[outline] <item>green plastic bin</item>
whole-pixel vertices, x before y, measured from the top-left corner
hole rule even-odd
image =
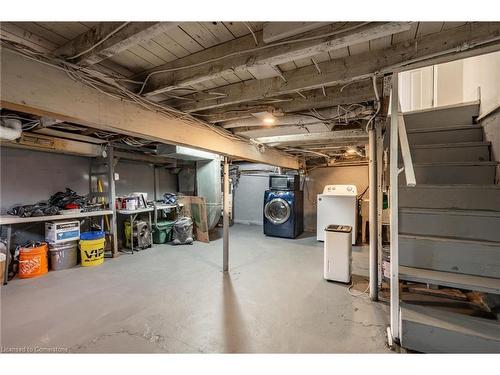
[[[153,242],[156,244],[161,244],[172,241],[172,231],[175,221],[159,220],[156,225],[153,225]]]

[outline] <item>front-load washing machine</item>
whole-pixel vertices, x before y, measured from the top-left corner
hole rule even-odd
[[[303,232],[303,191],[294,190],[282,191],[280,190],[267,190],[264,197],[263,224],[264,235],[287,238],[295,238]]]
[[[354,245],[356,240],[357,226],[356,227],[357,217],[357,189],[355,185],[326,185],[322,194],[317,194],[317,241],[324,241],[325,228],[331,225],[346,225],[352,227],[352,244]]]

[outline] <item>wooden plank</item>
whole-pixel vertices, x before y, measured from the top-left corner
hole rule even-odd
[[[128,69],[124,66],[115,62],[110,59],[106,59],[108,60],[104,60],[98,64],[94,65],[97,70],[101,70],[107,73],[112,73],[120,75],[124,77],[131,77],[135,73]]]
[[[179,27],[169,30],[168,35],[172,40],[180,45],[191,53],[195,53],[200,51],[204,49],[203,46],[196,41],[191,37],[183,30]]]
[[[500,277],[500,243],[462,239],[455,239],[422,235],[399,235],[400,247],[400,265],[411,267],[428,269],[437,271],[452,272],[470,275],[474,275],[492,277]]]
[[[218,108],[211,112],[205,112],[204,117],[207,121],[214,122],[228,121],[238,118],[239,116],[248,117],[249,113],[256,112],[267,111],[270,107],[280,112],[288,113],[308,110],[312,108],[319,109],[326,108],[338,105],[346,105],[356,103],[361,103],[373,100],[375,96],[371,82],[367,80],[351,84],[340,91],[341,87],[335,86],[325,88],[326,97],[320,89],[313,93],[309,93],[306,100],[301,97],[297,97],[290,101],[286,101],[269,105],[262,105],[259,107],[258,103],[243,104],[226,107],[223,112],[217,112]],[[378,91],[381,92],[381,86]]]
[[[150,66],[155,66],[160,65],[166,61],[162,59],[158,56],[158,55],[151,51],[141,44],[138,44],[128,49],[128,52],[129,51],[140,57],[149,63]]]
[[[220,43],[219,42],[216,37],[198,22],[186,22],[179,25],[180,28],[196,41],[204,48],[208,48]]]
[[[304,33],[328,25],[328,22],[266,22],[263,26],[263,41],[266,43],[270,43]]]
[[[92,65],[126,50],[142,42],[144,42],[160,34],[176,27],[177,23],[167,22],[103,22],[81,35],[57,49],[54,54],[62,57],[69,58],[83,54],[77,58],[71,60],[77,62],[83,65]]]
[[[62,45],[70,39],[64,37],[45,28],[34,22],[12,22],[14,24],[22,29],[34,34],[38,35],[51,42],[58,46]]]
[[[298,170],[299,164],[296,158],[271,148],[263,150],[250,143],[230,139],[213,131],[206,126],[181,119],[171,118],[156,112],[145,109],[138,105],[105,95],[81,83],[75,82],[59,69],[27,59],[2,47],[1,54],[2,72],[1,89],[2,93],[1,104],[3,108],[39,115],[127,135],[139,137],[159,142],[181,145],[209,151],[230,157],[259,162]]]
[[[390,22],[386,23],[372,23],[360,26],[356,29],[337,34],[331,35],[321,38],[327,30],[317,31],[319,39],[294,43],[293,45],[279,45],[272,48],[266,48],[255,52],[249,64],[249,54],[240,54],[235,52],[248,50],[255,47],[253,37],[249,36],[224,44],[221,48],[207,51],[196,58],[192,57],[179,63],[178,66],[186,66],[193,62],[204,61],[225,56],[229,53],[234,54],[217,62],[217,64],[206,64],[195,66],[172,73],[159,73],[149,78],[144,94],[151,95],[200,82],[212,79],[228,71],[233,71],[237,72],[247,70],[252,67],[263,65],[275,66],[286,62],[304,59],[326,52],[391,34],[398,31],[409,29],[411,24],[407,22]],[[197,33],[193,32],[193,37],[198,37],[201,44],[207,47],[207,43],[203,44],[202,37],[208,39],[201,33]],[[173,68],[172,64],[158,67],[159,71]],[[257,40],[261,40],[262,34],[258,33]]]
[[[397,44],[406,41],[411,41],[415,39],[419,22],[414,22],[409,30],[398,33],[393,34],[392,37],[392,45]]]
[[[408,349],[426,353],[500,353],[500,325],[498,321],[459,314],[437,308],[407,304],[401,304],[401,345]]]
[[[368,40],[367,42],[359,43],[352,45],[348,46],[349,50],[351,56],[356,54],[360,54],[365,53],[370,51],[370,43]],[[379,39],[381,38],[376,38]]]
[[[500,49],[500,23],[476,23],[458,28],[418,38],[412,42],[406,41],[379,51],[356,55],[333,61],[318,64],[322,73],[318,75],[315,66],[304,67],[293,71],[283,73],[286,82],[280,78],[276,78],[230,85],[219,90],[226,97],[216,100],[205,100],[211,98],[205,94],[198,94],[192,97],[198,101],[188,105],[179,104],[182,109],[189,112],[205,110],[270,97],[288,94],[301,90],[313,89],[350,82],[356,80],[368,78],[375,73],[389,73],[395,70],[409,70],[413,68],[431,64],[451,61],[494,51]],[[435,55],[443,52],[442,56]],[[492,41],[482,45],[486,41]]]
[[[449,272],[436,271],[410,267],[400,266],[399,269],[399,276],[401,280],[440,285],[454,288],[477,291],[495,294],[500,294],[500,279],[485,277],[460,274]]]
[[[333,141],[337,140],[340,142],[348,142],[351,140],[365,140],[369,137],[366,132],[361,130],[341,130],[337,131],[331,132],[314,133],[295,135],[290,135],[276,136],[256,138],[256,141],[260,143],[278,145],[299,143],[303,144],[320,141]]]
[[[278,67],[280,70],[280,71],[284,72],[292,70],[297,69],[297,64],[296,66],[295,62],[291,61],[292,62],[282,63],[284,64],[279,64]]]
[[[236,38],[233,35],[226,27],[222,22],[218,22],[215,21],[211,22],[202,22],[201,25],[211,33],[217,39],[218,43],[223,43]]]
[[[152,64],[145,60],[141,57],[129,50],[127,50],[105,60],[103,61],[111,61],[119,65],[122,65],[128,69],[136,73],[141,72],[152,66]]]
[[[375,51],[377,50],[386,48],[391,46],[392,38],[392,36],[385,36],[387,37],[378,38],[370,41],[369,44],[369,50],[371,51]]]
[[[170,38],[170,36],[164,33],[162,33],[151,40],[157,43],[177,58],[180,58],[189,55],[191,52]]]
[[[38,35],[23,29],[10,22],[0,22],[0,28],[2,37],[32,48],[38,51],[45,52],[49,52],[57,48],[57,44],[54,43]]]
[[[24,218],[11,215],[0,215],[0,225],[17,224],[27,223],[32,222],[40,222],[58,220],[64,220],[76,218],[94,217],[97,216],[111,215],[114,213],[110,210],[103,210],[97,211],[84,212],[72,214],[64,214],[47,216],[31,217],[26,217]]]
[[[329,55],[331,60],[335,60],[336,59],[345,57],[349,56],[349,51],[348,47],[344,47],[346,48],[337,49],[332,51],[329,51]]]
[[[419,24],[416,36],[417,38],[426,35],[437,33],[441,31],[442,31],[443,26],[444,22],[419,22]]]
[[[230,21],[228,22],[223,22],[226,27],[232,34],[236,38],[237,38],[250,34],[250,32],[247,26],[242,22],[236,22]]]
[[[78,22],[37,22],[37,24],[44,28],[53,32],[63,37],[67,40],[71,40],[84,33],[88,31],[88,27]]]
[[[145,49],[149,52],[154,55],[162,61],[158,64],[160,65],[164,63],[172,61],[178,58],[175,54],[172,54],[169,50],[165,48],[160,44],[153,40],[149,40],[143,42],[137,45]]]
[[[464,25],[468,23],[466,22],[444,22],[444,24],[442,30],[447,30],[463,26]]]

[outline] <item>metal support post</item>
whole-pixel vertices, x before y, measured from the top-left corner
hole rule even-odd
[[[378,265],[377,244],[378,240],[377,229],[377,178],[376,147],[376,135],[375,124],[368,130],[369,140],[369,238],[369,275],[370,295],[370,299],[374,301],[378,300]]]
[[[227,157],[224,157],[223,180],[223,271],[227,272],[229,268],[228,262],[229,258],[229,207],[230,203],[229,198],[229,190],[230,186],[229,181],[229,162]]]
[[[398,236],[399,232],[398,225],[398,119],[399,109],[398,80],[398,74],[396,71],[392,77],[391,117],[390,136],[390,233],[391,240],[390,247],[390,325],[392,338],[398,340],[400,336],[399,327],[399,270],[398,247]]]
[[[378,263],[378,284],[380,288],[383,279],[382,268],[382,254],[383,250],[382,231],[383,197],[383,169],[384,165],[383,158],[383,141],[382,130],[383,122],[380,122],[376,128],[376,157],[377,179],[377,241]]]
[[[117,223],[116,200],[115,186],[114,159],[114,150],[111,146],[107,148],[107,157],[108,179],[109,186],[108,187],[108,195],[109,209],[113,212],[110,219],[110,224],[112,235],[112,241],[111,248],[113,257],[117,257],[119,255],[118,250]],[[133,233],[133,225],[131,228]]]

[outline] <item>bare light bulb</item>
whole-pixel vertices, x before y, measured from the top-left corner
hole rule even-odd
[[[271,125],[275,123],[275,119],[272,117],[265,117],[263,120],[263,122],[267,125]]]

